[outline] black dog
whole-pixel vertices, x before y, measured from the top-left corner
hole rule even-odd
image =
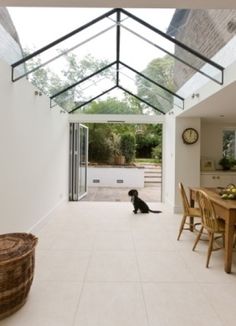
[[[138,191],[134,189],[131,189],[128,193],[129,196],[131,196],[131,200],[133,204],[134,208],[133,212],[136,214],[139,209],[141,213],[150,213],[148,212],[157,213],[161,213],[161,211],[154,211],[150,209],[149,208],[147,204],[141,199],[138,196]]]

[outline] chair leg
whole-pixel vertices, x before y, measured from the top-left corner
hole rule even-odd
[[[185,226],[187,216],[184,215],[182,219],[181,224],[179,229],[179,233],[177,239],[178,240],[179,240],[181,235],[184,228],[184,224]]]
[[[213,246],[214,237],[214,233],[210,233],[209,236],[209,242],[208,249],[207,258],[206,267],[208,268],[211,255]]]
[[[198,242],[199,242],[201,236],[204,228],[202,225],[201,228],[196,238],[194,245],[192,249],[194,251],[196,247]]]

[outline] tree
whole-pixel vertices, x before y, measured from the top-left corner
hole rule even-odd
[[[135,156],[135,152],[136,142],[134,134],[130,133],[131,132],[127,132],[121,135],[121,151],[122,153],[125,157],[125,161],[128,163],[132,162],[134,160]]]
[[[153,157],[153,148],[156,148],[156,152],[160,151],[159,152],[161,153],[162,139],[162,126],[160,125],[144,125],[141,132],[136,135],[136,156],[140,158],[148,158]],[[160,158],[161,154],[160,154],[158,154],[158,159]]]
[[[90,124],[89,151],[89,160],[104,163],[110,163],[115,155],[120,149],[122,135],[131,141],[127,146],[127,150],[123,144],[122,151],[125,154],[127,163],[133,160],[135,150],[135,145],[132,153],[128,153],[134,140],[137,144],[137,156],[150,158],[151,155],[161,157],[161,137],[162,129],[158,126],[142,126],[142,134],[138,133],[138,127],[134,124]],[[59,75],[42,65],[41,59],[37,57],[27,63],[27,68],[29,72],[37,67],[41,67],[30,74],[30,80],[42,91],[50,96],[83,79],[108,64],[105,60],[97,60],[89,54],[79,61],[75,54],[60,50],[59,53],[65,52],[64,57],[66,64],[61,70]],[[109,97],[105,100],[96,100],[80,108],[77,112],[93,114],[142,114],[148,108],[136,98],[124,92],[124,98],[120,99],[113,97]],[[171,79],[169,74],[172,72],[172,63],[167,56],[160,59],[154,59],[142,73],[146,75],[169,88],[171,85]],[[67,91],[56,97],[55,101],[65,109],[70,112],[78,105],[90,99],[85,96],[81,86],[74,87]],[[160,105],[161,97],[153,94],[156,86],[147,81],[139,76],[137,76],[138,95],[156,106]],[[101,76],[111,75],[109,71],[105,70],[92,79],[95,84]],[[152,151],[155,146],[156,148],[152,155]]]
[[[93,114],[91,113],[102,114],[141,114],[140,109],[135,106],[131,106],[127,101],[123,100],[119,100],[116,98],[112,97],[108,97],[106,100],[102,101],[94,101],[92,102],[81,111],[84,113],[88,113]]]
[[[29,74],[29,80],[46,95],[51,96],[63,90],[67,87],[79,81],[107,65],[107,60],[97,60],[90,54],[84,57],[82,60],[78,60],[76,55],[65,50],[58,50],[58,55],[65,53],[63,57],[65,60],[65,65],[62,70],[60,66],[55,63],[53,65],[54,69],[44,66],[40,57],[38,56],[26,62],[26,69],[29,73],[32,70],[35,70]],[[84,91],[78,87],[74,87],[55,98],[55,102],[68,111],[73,110],[82,97],[84,101],[88,100]],[[106,74],[110,76],[110,72],[105,70],[93,78],[95,83],[97,79]],[[26,55],[30,53],[29,49],[24,50]]]
[[[86,124],[89,128],[89,161],[91,162],[106,163],[111,163],[111,162],[113,158],[114,147],[112,130],[108,124]]]
[[[173,102],[173,96],[168,92],[159,87],[142,77],[137,74],[136,83],[138,90],[138,96],[159,109],[164,112],[168,111],[172,108]],[[152,80],[165,87],[169,90],[173,91],[174,87],[173,80],[173,69],[174,61],[172,57],[168,56],[164,56],[163,58],[158,58],[151,61],[143,72],[141,73],[146,76]],[[143,105],[143,108],[150,111],[150,107]]]

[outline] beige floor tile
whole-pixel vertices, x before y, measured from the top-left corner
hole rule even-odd
[[[108,252],[95,252],[92,256],[88,269],[86,277],[86,281],[97,282],[135,282],[139,281],[137,263],[136,258],[133,252],[119,251],[110,251]]]
[[[137,251],[154,251],[159,250],[157,251],[166,250],[175,250],[175,244],[171,238],[170,234],[167,231],[163,230],[164,231],[158,230],[148,230],[150,231],[144,230],[135,231],[134,229],[133,234],[135,245],[135,247]]]
[[[203,284],[201,285],[202,291],[219,317],[222,321],[224,326],[234,326],[236,323],[236,318],[235,299],[236,287],[235,276],[234,279],[234,283],[230,284]]]
[[[194,278],[187,267],[184,260],[179,256],[177,252],[171,251],[158,251],[152,252],[145,251],[137,253],[141,278],[142,282],[193,282]]]
[[[191,283],[148,283],[143,285],[144,291],[144,295],[146,303],[150,325],[151,326],[207,326],[211,325],[218,326],[222,326],[222,323],[216,312],[209,301],[205,297],[198,285]]]
[[[163,223],[166,224],[165,217],[164,219],[163,213],[159,214],[150,213],[148,214],[133,214],[130,219],[131,226],[132,230],[138,231],[141,230],[145,230],[149,231],[150,230],[154,230],[159,231],[157,230],[162,230],[163,224]],[[161,209],[159,206],[157,209]]]
[[[1,326],[68,326],[72,326],[78,303],[81,290],[81,283],[65,282],[51,282],[41,281],[39,282],[35,282],[31,290],[27,303],[17,312],[15,314],[0,322]]]
[[[191,273],[194,277],[197,283],[207,282],[212,283],[236,283],[236,264],[233,264],[232,271],[235,273],[228,274],[224,272],[224,249],[217,251],[213,252],[209,264],[209,268],[205,267],[206,263],[208,243],[205,241],[200,241],[196,251],[187,251],[187,250],[180,252],[181,257],[183,258]]]
[[[95,219],[94,220],[94,227],[96,231],[129,231],[130,229],[129,214],[127,217],[127,212],[118,212],[118,214],[111,211],[110,216],[104,215],[102,213]]]
[[[91,231],[84,231],[76,229],[70,231],[66,230],[65,230],[57,234],[56,238],[54,238],[54,242],[51,248],[53,250],[63,250],[80,251],[78,250],[85,251],[89,251],[93,250],[95,236],[95,232]]]
[[[142,294],[139,284],[135,283],[97,283],[95,284],[91,283],[89,284],[85,284],[81,298],[80,305],[77,314],[75,324],[74,326],[128,326],[148,326]]]
[[[48,232],[39,232],[41,233],[37,234],[38,240],[37,247],[35,247],[39,250],[50,250],[52,247],[56,237],[55,231],[54,233],[50,231]]]
[[[39,251],[36,258],[36,264],[35,275],[37,280],[44,281],[70,281],[83,282],[88,265],[89,260],[91,253],[89,252],[77,251],[79,252],[71,251],[63,251],[51,250],[49,251]]]
[[[108,232],[98,231],[95,238],[95,243],[94,247],[95,251],[102,251],[100,250],[110,251],[119,250],[130,251],[134,250],[133,240],[132,239],[131,232],[129,231],[112,231]]]

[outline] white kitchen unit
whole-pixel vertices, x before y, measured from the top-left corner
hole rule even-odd
[[[227,171],[218,170],[214,171],[202,171],[201,173],[200,180],[201,186],[206,187],[225,187],[229,184],[231,183],[236,184],[236,171],[231,171],[233,170]]]

